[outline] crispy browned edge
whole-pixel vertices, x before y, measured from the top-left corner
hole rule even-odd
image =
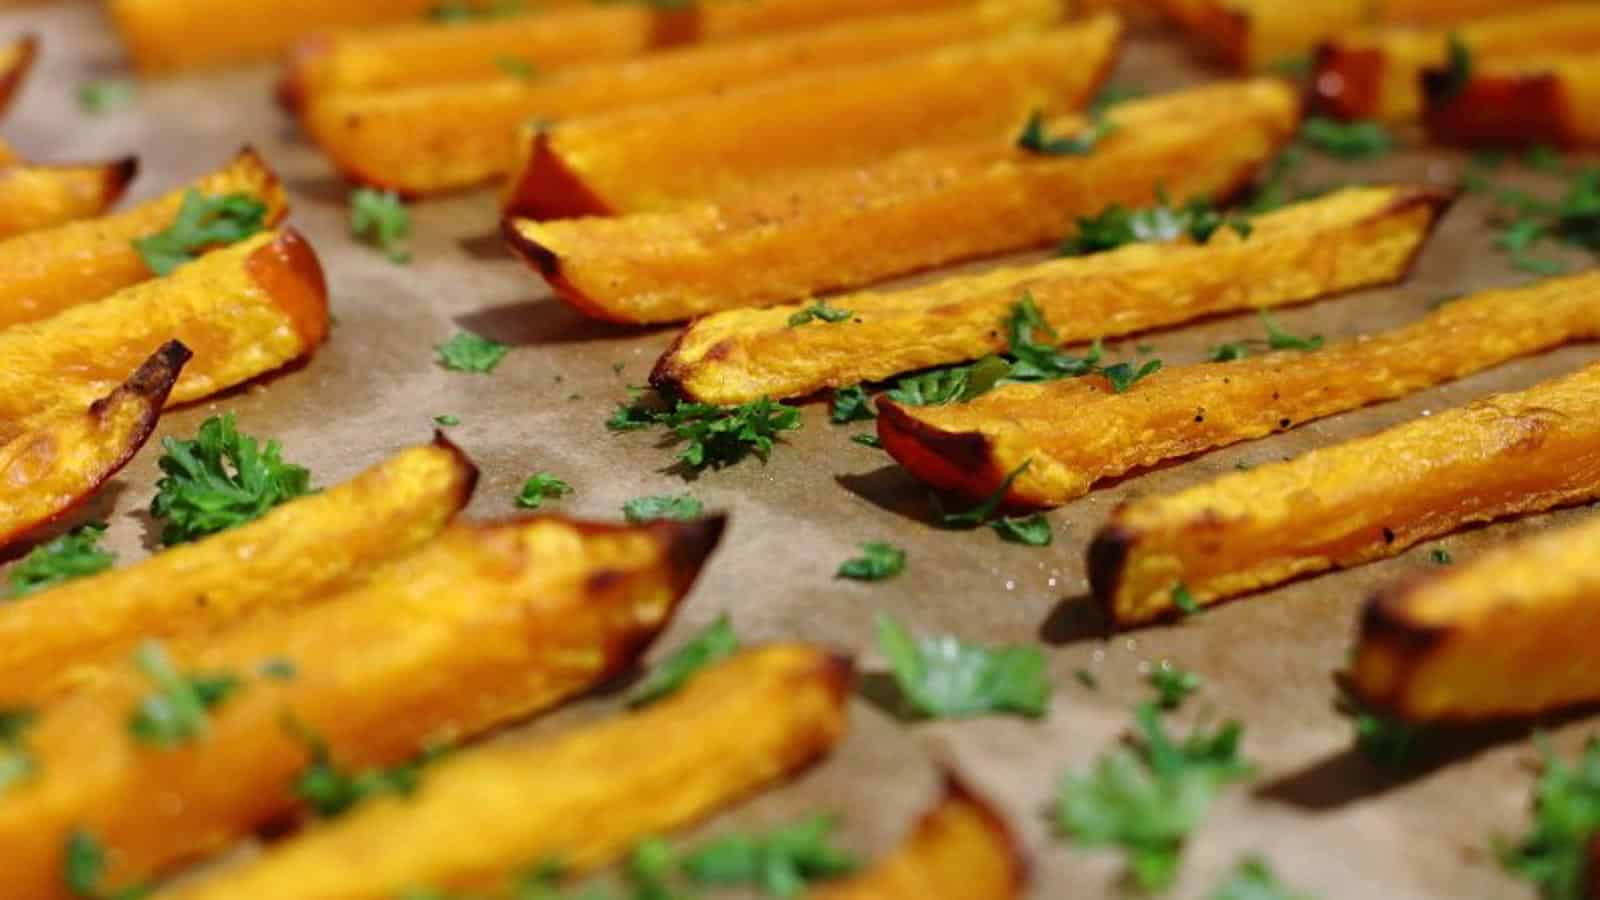
[[[50,517],[7,534],[0,534],[0,546],[58,522],[88,501],[104,483],[116,475],[142,448],[154,432],[167,398],[182,370],[193,354],[181,341],[172,340],[162,346],[108,396],[95,401],[89,408],[87,414],[94,419],[101,419],[121,395],[132,395],[144,398],[143,414],[132,438],[125,443],[121,454],[109,465],[104,468],[97,482],[68,505]]]
[[[977,810],[984,819],[991,833],[1006,846],[1010,862],[1013,888],[1019,892],[1026,888],[1032,877],[1033,864],[1017,832],[989,799],[973,788],[963,775],[952,765],[946,762],[940,765],[944,800],[963,802]]]
[[[16,41],[21,45],[22,53],[18,62],[0,80],[0,114],[7,110],[27,78],[37,58],[40,41],[38,35],[29,33]]]
[[[1403,664],[1404,671],[1397,674],[1394,683],[1402,692],[1414,672],[1426,662],[1429,656],[1447,642],[1453,629],[1416,621],[1408,609],[1409,599],[1432,579],[1424,576],[1411,578],[1379,589],[1367,601],[1358,624],[1357,647],[1381,647],[1390,658]],[[1403,717],[1408,713],[1397,695],[1382,696],[1366,693],[1356,679],[1341,676],[1340,681],[1367,708]]]
[[[1370,118],[1378,101],[1386,63],[1386,56],[1376,48],[1343,47],[1336,41],[1323,42],[1316,51],[1313,75],[1309,88],[1309,106],[1316,111],[1347,120]],[[1333,80],[1328,75],[1336,76],[1340,89],[1336,92],[1327,89]]]
[[[506,198],[503,214],[507,217],[517,216],[542,221],[591,216],[610,216],[619,213],[585,185],[584,180],[570,170],[560,156],[550,148],[551,136],[548,127],[540,127],[534,137],[533,147],[526,162],[517,173]]]
[[[456,502],[455,506],[458,511],[463,508],[475,493],[481,477],[481,470],[466,452],[454,442],[440,429],[434,429],[431,445],[450,454],[465,476],[455,498]]]
[[[614,315],[605,306],[594,302],[584,295],[575,284],[566,278],[562,270],[560,257],[553,251],[524,234],[517,228],[514,217],[509,215],[502,219],[502,234],[510,250],[544,278],[558,297],[585,315],[598,320],[628,325],[640,325],[637,321]]]
[[[1582,142],[1568,124],[1566,94],[1560,78],[1551,72],[1507,73],[1473,76],[1459,92],[1449,96],[1452,78],[1448,69],[1426,69],[1422,76],[1425,109],[1424,120],[1428,135],[1441,142],[1464,144],[1527,144],[1545,141],[1571,147]]]

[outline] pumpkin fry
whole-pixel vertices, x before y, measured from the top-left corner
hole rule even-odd
[[[266,205],[265,227],[275,227],[288,212],[286,196],[275,174],[253,149],[246,148],[227,166],[166,195],[117,214],[36,231],[0,242],[0,328],[46,318],[70,307],[96,300],[154,276],[131,242],[170,227],[187,192],[194,189],[207,196],[245,194]]]
[[[160,895],[163,900],[290,896],[306,900],[387,900],[409,888],[490,889],[537,860],[559,859],[567,872],[585,873],[614,860],[639,839],[686,825],[825,756],[846,732],[850,663],[806,645],[776,645],[746,652],[700,674],[676,694],[640,712],[539,743],[500,745],[464,752],[434,766],[415,795],[402,800],[381,799],[216,878]],[[360,866],[339,864],[359,857]]]
[[[696,94],[712,94],[800,71],[871,62],[897,55],[1058,23],[1064,14],[1059,0],[999,0],[942,11],[866,19],[849,19],[818,28],[778,33],[730,43],[698,45],[619,62],[613,61],[574,66],[530,76],[392,90],[345,91],[311,96],[300,116],[303,126],[347,178],[414,196],[463,187],[506,174],[516,162],[517,132],[522,123],[537,118],[556,120],[608,112]]]
[[[918,478],[978,500],[994,493],[1017,468],[1031,459],[1029,468],[1011,483],[1006,502],[1021,507],[1056,507],[1088,492],[1097,483],[1138,469],[1287,430],[1327,416],[1392,399],[1571,342],[1600,338],[1600,272],[1492,292],[1453,302],[1402,328],[1343,341],[1310,353],[1294,350],[1237,361],[1170,368],[1155,373],[1123,393],[1112,392],[1103,376],[1003,387],[962,405],[913,407],[880,400],[879,434],[886,450]]]
[[[379,566],[412,553],[434,538],[471,498],[478,471],[460,451],[441,437],[433,445],[407,449],[340,486],[289,502],[256,521],[159,554],[134,565],[66,583],[19,604],[0,609],[0,708],[36,705],[95,675],[94,668],[123,661],[142,638],[192,638],[265,616],[289,615],[357,584]]]
[[[1456,76],[1447,69],[1428,69],[1423,76],[1426,105],[1424,119],[1429,135],[1437,141],[1462,144],[1524,144],[1547,143],[1570,147],[1600,145],[1600,60],[1592,50],[1585,53],[1542,53],[1527,61],[1475,67],[1463,84],[1456,84]]]
[[[1600,47],[1600,10],[1590,3],[1571,3],[1463,23],[1457,27],[1432,29],[1377,27],[1335,36],[1319,48],[1313,85],[1314,99],[1321,110],[1346,119],[1374,119],[1394,123],[1416,122],[1422,117],[1424,101],[1420,76],[1425,70],[1448,66],[1452,35],[1467,49],[1474,65],[1496,65],[1542,59],[1553,53],[1592,52]]]
[[[1600,517],[1577,527],[1554,531],[1489,551],[1476,559],[1382,590],[1367,603],[1346,684],[1365,705],[1416,723],[1477,721],[1540,714],[1600,700],[1600,673],[1594,668],[1591,637],[1600,626]]]
[[[16,40],[0,49],[0,114],[6,111],[25,82],[38,54],[39,40],[37,36],[30,34]]]
[[[293,109],[318,96],[350,91],[381,90],[493,79],[504,75],[506,59],[544,74],[569,65],[618,61],[673,46],[727,41],[854,18],[942,9],[962,4],[965,0],[742,0],[738,3],[693,4],[674,9],[643,3],[599,5],[583,0],[571,0],[541,15],[493,18],[447,25],[421,23],[371,31],[321,34],[306,38],[293,49],[279,91],[281,99]]]
[[[99,164],[46,165],[12,161],[0,165],[0,239],[100,215],[117,202],[138,171],[137,159],[130,158]]]
[[[1088,551],[1092,591],[1118,625],[1134,625],[1177,613],[1176,592],[1187,606],[1205,606],[1305,575],[1393,556],[1421,541],[1471,525],[1600,497],[1600,421],[1592,413],[1600,399],[1600,364],[1545,383],[1523,392],[1498,395],[1276,464],[1260,466],[1173,494],[1138,500],[1118,508]]]
[[[1096,213],[1111,204],[1148,206],[1162,186],[1175,197],[1224,196],[1241,186],[1298,128],[1298,105],[1292,90],[1274,81],[1214,85],[1118,106],[1111,117],[1119,126],[1088,156],[1037,156],[1016,149],[1015,136],[954,147],[912,151],[858,170],[799,180],[714,206],[697,206],[671,213],[539,223],[523,219],[508,220],[504,230],[512,248],[551,282],[559,297],[591,316],[628,323],[670,322],[716,311],[781,302],[831,289],[847,288],[961,260],[1048,244],[1071,231],[1077,217]],[[1072,133],[1086,121],[1076,118],[1051,123],[1051,133]]]
[[[440,742],[456,741],[548,708],[619,672],[664,626],[718,540],[721,520],[624,528],[541,518],[499,525],[455,525],[423,549],[378,571],[363,584],[316,607],[170,647],[178,671],[224,673],[240,679],[238,689],[208,712],[204,732],[176,746],[154,746],[129,733],[129,717],[150,689],[150,681],[132,665],[108,670],[42,711],[27,735],[27,751],[38,764],[35,778],[12,786],[0,808],[0,851],[10,891],[39,900],[68,900],[61,876],[66,839],[74,829],[90,832],[110,851],[110,883],[140,882],[181,861],[215,850],[297,809],[293,785],[312,757],[307,733],[323,742],[332,761],[356,769],[395,765]],[[291,676],[256,673],[274,662],[289,668]]]
[[[1026,888],[1028,864],[1020,842],[1001,814],[954,776],[946,772],[943,798],[920,821],[901,847],[866,874],[807,895],[814,900],[921,900],[935,896],[945,900],[1017,900]]]
[[[191,354],[181,343],[172,342],[162,347],[118,388],[89,406],[87,412],[44,421],[0,446],[0,548],[31,531],[55,521],[91,498],[98,488],[124,467],[147,441],[156,426],[168,394]]]
[[[504,203],[506,214],[542,219],[657,211],[742,193],[796,175],[867,164],[893,152],[930,144],[1014,137],[1032,110],[1061,113],[1084,107],[1108,73],[1122,34],[1118,19],[1108,16],[1035,34],[992,38],[856,66],[843,66],[745,86],[714,95],[697,96],[555,124],[530,124],[519,138],[521,156]]]
[[[68,309],[51,318],[0,330],[0,419],[0,440],[12,429],[29,427],[59,411],[83,406],[110,389],[124,373],[168,339],[179,339],[195,353],[168,399],[169,405],[192,402],[274,370],[312,353],[328,333],[327,293],[317,256],[297,231],[289,230],[261,234],[186,264],[168,277],[138,284],[96,302]]]
[[[971,360],[1008,349],[1003,324],[1020,296],[1030,295],[1063,344],[1134,333],[1229,311],[1270,308],[1401,279],[1453,198],[1451,193],[1424,188],[1378,187],[1349,189],[1256,218],[1247,239],[1224,227],[1201,246],[1186,238],[1170,244],[1134,244],[1117,250],[954,278],[894,293],[865,292],[829,297],[828,304],[853,315],[828,327],[792,328],[788,321],[803,305],[727,311],[694,321],[657,363],[651,383],[690,399],[729,406],[767,396],[780,399],[889,378],[901,373]]]

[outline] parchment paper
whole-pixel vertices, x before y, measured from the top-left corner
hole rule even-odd
[[[499,246],[494,191],[486,190],[415,206],[415,262],[401,267],[347,237],[344,186],[271,101],[272,70],[264,66],[144,84],[134,107],[95,118],[78,110],[74,91],[88,78],[126,75],[121,51],[96,5],[77,1],[0,14],[0,36],[31,29],[44,35],[42,63],[0,132],[35,160],[90,159],[138,152],[143,169],[127,202],[137,202],[218,166],[248,141],[287,179],[295,224],[311,238],[329,272],[337,321],[330,343],[304,368],[166,417],[158,434],[189,437],[204,416],[232,409],[245,432],[282,439],[288,458],[308,464],[320,485],[334,485],[399,448],[428,440],[434,415],[457,414],[463,423],[450,431],[485,471],[471,514],[509,516],[522,479],[543,468],[570,480],[578,492],[555,508],[580,516],[616,518],[626,498],[686,490],[734,516],[730,534],[657,655],[726,610],[746,640],[807,639],[853,650],[868,674],[866,694],[880,693],[883,666],[873,647],[872,614],[882,609],[922,631],[948,631],[986,643],[1040,642],[1058,689],[1049,719],[903,725],[866,698],[854,703],[851,738],[826,764],[708,824],[706,830],[775,823],[814,809],[838,812],[848,844],[869,857],[887,850],[934,795],[936,760],[954,763],[1010,813],[1033,856],[1037,898],[1117,897],[1118,853],[1074,849],[1053,836],[1046,813],[1061,774],[1085,768],[1126,729],[1149,667],[1166,661],[1204,675],[1206,687],[1184,716],[1239,717],[1247,724],[1246,749],[1261,771],[1251,784],[1226,792],[1192,842],[1175,897],[1202,897],[1243,852],[1262,853],[1289,883],[1326,898],[1531,897],[1499,872],[1489,841],[1522,830],[1536,752],[1523,733],[1474,742],[1417,775],[1396,780],[1377,773],[1352,752],[1349,723],[1334,713],[1331,671],[1343,663],[1361,602],[1374,587],[1429,565],[1436,545],[1464,561],[1488,546],[1594,514],[1576,510],[1475,530],[1354,571],[1317,577],[1216,609],[1188,623],[1102,638],[1085,612],[1084,545],[1115,504],[1128,497],[1183,488],[1250,461],[1275,460],[1498,391],[1522,388],[1600,357],[1594,347],[1568,348],[1397,401],[1127,479],[1052,514],[1057,542],[1046,550],[1003,544],[988,530],[951,534],[926,525],[926,492],[880,453],[847,440],[864,426],[833,427],[818,403],[765,467],[753,461],[687,484],[663,470],[673,458],[650,434],[610,435],[602,422],[630,384],[641,384],[672,330],[636,331],[591,324],[566,308]],[[1287,329],[1337,338],[1411,321],[1442,295],[1525,281],[1492,246],[1486,201],[1469,197],[1449,217],[1407,284],[1309,305],[1277,316]],[[148,554],[153,537],[146,515],[159,451],[154,441],[94,504],[125,563]],[[1159,90],[1217,75],[1166,35],[1143,35],[1129,49],[1117,81]],[[1197,360],[1215,342],[1260,335],[1253,316],[1235,316],[1111,345],[1120,357],[1146,342],[1170,365]],[[1365,178],[1455,180],[1461,154],[1406,152],[1371,165],[1319,164],[1307,182]],[[432,348],[463,327],[515,346],[493,377],[451,373],[434,366]],[[910,551],[906,576],[867,586],[834,579],[836,566],[869,540],[888,540]],[[614,696],[581,700],[523,730],[542,735],[616,711]],[[1578,719],[1553,730],[1555,746],[1570,754],[1600,723]],[[1073,678],[1079,668],[1096,674],[1095,691]]]

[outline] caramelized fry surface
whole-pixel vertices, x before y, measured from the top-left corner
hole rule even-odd
[[[128,158],[102,164],[62,165],[41,165],[18,162],[0,163],[0,240],[26,233],[100,215],[117,202],[137,172],[137,160]]]
[[[1424,117],[1430,135],[1438,140],[1466,144],[1529,144],[1546,143],[1572,147],[1600,145],[1600,55],[1591,53],[1544,54],[1530,61],[1477,67],[1461,89],[1446,95],[1430,92]],[[1439,70],[1427,70],[1424,83],[1436,83],[1446,76]]]

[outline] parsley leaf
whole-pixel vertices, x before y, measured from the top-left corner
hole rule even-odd
[[[1059,829],[1085,847],[1120,845],[1128,854],[1129,874],[1137,887],[1150,892],[1165,889],[1173,883],[1186,839],[1205,817],[1215,795],[1222,787],[1252,775],[1253,767],[1239,756],[1242,726],[1229,721],[1212,733],[1198,727],[1180,743],[1167,733],[1154,703],[1142,703],[1135,712],[1138,735],[1130,746],[1106,753],[1088,774],[1068,774],[1058,792],[1056,816]]]
[[[1423,79],[1426,92],[1432,100],[1449,101],[1459,96],[1470,83],[1475,67],[1473,53],[1458,33],[1450,33],[1448,40],[1447,66],[1442,70],[1424,72]]]
[[[990,523],[990,527],[1005,541],[1033,546],[1049,546],[1053,541],[1053,530],[1049,521],[1042,512],[1023,517],[1003,517]]]
[[[546,499],[558,499],[574,492],[570,484],[548,472],[539,472],[526,480],[516,500],[518,506],[527,509],[539,509]]]
[[[904,571],[907,557],[905,550],[890,544],[881,542],[869,542],[861,545],[862,555],[845,561],[838,569],[837,577],[867,581],[880,581],[899,575]]]
[[[1116,130],[1116,124],[1103,117],[1095,116],[1084,131],[1072,137],[1052,137],[1046,133],[1043,112],[1035,110],[1030,116],[1016,142],[1018,148],[1036,154],[1054,156],[1081,156],[1090,154],[1103,139]]]
[[[704,512],[703,504],[691,494],[649,496],[632,499],[625,502],[622,510],[627,521],[636,524],[664,520],[689,521],[701,517]]]
[[[830,408],[830,421],[835,424],[846,424],[858,421],[869,421],[875,419],[876,415],[870,397],[859,384],[835,391]]]
[[[37,769],[36,761],[24,745],[24,735],[37,716],[32,709],[18,708],[0,708],[0,794],[4,793],[8,788],[31,777]]]
[[[367,188],[358,188],[350,194],[350,228],[352,235],[386,253],[394,263],[410,262],[411,253],[403,244],[412,231],[409,211],[396,193]]]
[[[466,2],[466,0],[446,0],[435,5],[428,10],[427,17],[434,21],[449,24],[469,22],[474,20],[505,17],[521,14],[526,10],[526,0],[493,0],[493,2]]]
[[[1186,584],[1178,583],[1172,590],[1170,596],[1175,607],[1185,615],[1194,615],[1200,611],[1200,605]]]
[[[461,424],[461,418],[452,414],[446,414],[444,415],[436,416],[433,420],[436,425],[442,427],[453,427]]]
[[[676,440],[687,444],[678,456],[679,462],[693,470],[718,469],[735,464],[751,454],[766,462],[780,433],[800,428],[800,410],[763,397],[739,406],[726,406],[679,401],[669,410],[652,410],[639,403],[619,408],[606,425],[614,431],[627,431],[657,425],[668,428]]]
[[[205,734],[209,722],[208,711],[223,702],[241,687],[239,677],[228,673],[180,675],[160,642],[146,640],[135,652],[135,664],[154,686],[155,691],[141,699],[130,718],[129,730],[140,741],[166,748],[177,747]]]
[[[197,257],[204,249],[236,243],[260,232],[265,226],[267,208],[260,200],[245,194],[232,194],[221,196],[206,196],[196,189],[190,189],[184,195],[177,216],[166,229],[132,241],[133,246],[153,275],[164,276]]]
[[[882,449],[882,442],[878,435],[869,433],[851,435],[851,441],[860,445],[875,449]]]
[[[1157,704],[1164,710],[1177,710],[1189,696],[1201,687],[1202,679],[1193,673],[1164,664],[1152,670],[1147,677],[1148,684],[1158,693]]]
[[[1209,900],[1312,900],[1308,896],[1293,891],[1281,883],[1264,860],[1257,857],[1248,857],[1240,861],[1211,895]]]
[[[139,900],[152,894],[152,888],[141,886],[130,887],[119,890],[110,890],[102,887],[106,866],[106,852],[97,839],[89,832],[75,829],[68,837],[63,859],[63,877],[68,890],[75,896],[84,900]]]
[[[436,346],[437,362],[447,370],[477,374],[491,374],[500,364],[511,350],[508,346],[467,331],[459,331],[449,341]]]
[[[0,596],[0,600],[14,600],[46,589],[67,581],[96,574],[112,567],[116,556],[98,546],[108,526],[103,523],[89,523],[33,549],[9,572],[9,587]]]
[[[895,387],[885,394],[898,403],[917,406],[942,405],[970,400],[990,390],[1011,373],[1011,365],[999,356],[988,356],[973,364],[940,368],[899,379]]]
[[[964,643],[953,636],[914,637],[885,613],[877,615],[878,645],[890,664],[893,677],[911,706],[918,712],[936,718],[962,718],[998,713],[1014,713],[1036,718],[1046,715],[1052,690],[1042,653],[1035,647],[987,647]]]
[[[1294,199],[1296,175],[1305,158],[1305,150],[1299,143],[1290,145],[1274,158],[1268,167],[1266,175],[1254,186],[1248,209],[1251,214],[1266,213],[1283,207]]]
[[[1102,88],[1088,108],[1088,114],[1093,119],[1098,119],[1104,115],[1106,111],[1120,104],[1147,96],[1149,92],[1138,86],[1115,83],[1109,83]]]
[[[685,856],[681,864],[686,875],[697,884],[723,886],[747,884],[757,886],[767,895],[777,897],[795,897],[804,893],[809,882],[831,878],[854,871],[858,864],[852,855],[830,843],[835,822],[825,815],[815,815],[760,836],[730,835],[711,840]]]
[[[132,81],[124,79],[98,79],[80,84],[77,97],[80,110],[92,115],[98,115],[127,107],[134,101],[137,92],[135,85]]]
[[[1082,376],[1095,371],[1103,355],[1101,344],[1097,341],[1085,357],[1077,357],[1057,350],[1058,334],[1043,316],[1030,292],[1025,292],[1012,309],[1006,321],[1009,354],[1014,360],[1004,380],[1008,382],[1035,382]]]
[[[1341,122],[1327,117],[1311,117],[1305,121],[1300,138],[1313,149],[1349,161],[1369,160],[1387,155],[1395,149],[1395,142],[1389,131],[1380,123],[1372,121]]]
[[[701,670],[730,657],[739,650],[739,641],[727,615],[724,614],[655,666],[629,693],[626,699],[628,705],[635,708],[648,705],[676,692]]]
[[[1099,371],[1108,381],[1114,393],[1125,393],[1140,381],[1159,371],[1163,365],[1162,360],[1154,359],[1140,364],[1125,362],[1103,368]]]
[[[1308,352],[1319,350],[1324,346],[1325,340],[1320,334],[1307,337],[1298,336],[1283,330],[1265,310],[1259,310],[1258,314],[1267,333],[1267,338],[1263,340],[1249,339],[1221,344],[1211,348],[1207,357],[1213,362],[1228,362],[1246,358],[1257,348],[1264,347],[1273,351],[1296,350]]]
[[[325,742],[310,733],[300,734],[310,745],[311,759],[295,780],[292,791],[318,818],[335,818],[373,797],[386,795],[409,796],[419,787],[422,770],[445,755],[449,751],[443,746],[426,749],[411,760],[395,766],[351,772],[343,770],[333,763]]]
[[[1589,872],[1589,853],[1592,842],[1600,832],[1600,741],[1590,740],[1576,762],[1567,762],[1546,748],[1544,769],[1533,791],[1534,826],[1521,840],[1502,849],[1502,862],[1511,874],[1536,884],[1541,895],[1548,900],[1583,900],[1594,873]]]
[[[1129,209],[1115,203],[1094,216],[1078,218],[1078,231],[1059,246],[1058,253],[1063,256],[1078,256],[1113,250],[1130,244],[1151,242],[1166,243],[1187,237],[1197,244],[1205,244],[1222,227],[1231,228],[1242,237],[1249,238],[1253,228],[1246,218],[1221,214],[1205,197],[1197,197],[1180,207],[1173,207],[1163,192],[1154,206],[1141,209]]]
[[[829,306],[825,300],[819,300],[791,315],[787,321],[787,327],[793,328],[805,325],[814,321],[826,323],[841,323],[847,321],[854,315],[853,311]]]
[[[1014,482],[1030,468],[1032,463],[1031,459],[1024,462],[1006,476],[997,490],[977,506],[960,513],[949,513],[944,510],[935,495],[935,511],[937,522],[943,528],[975,528],[985,524],[999,511]]]
[[[151,516],[163,522],[162,543],[169,546],[194,540],[253,521],[280,504],[311,492],[309,470],[281,460],[281,446],[272,440],[262,450],[255,438],[238,433],[232,412],[203,421],[194,440],[182,441],[169,437],[163,440],[164,452],[158,463],[163,476],[157,483],[157,493],[151,505]]]
[[[1440,566],[1448,566],[1454,563],[1453,557],[1447,549],[1440,547],[1436,547],[1430,553],[1430,558],[1433,563]]]

